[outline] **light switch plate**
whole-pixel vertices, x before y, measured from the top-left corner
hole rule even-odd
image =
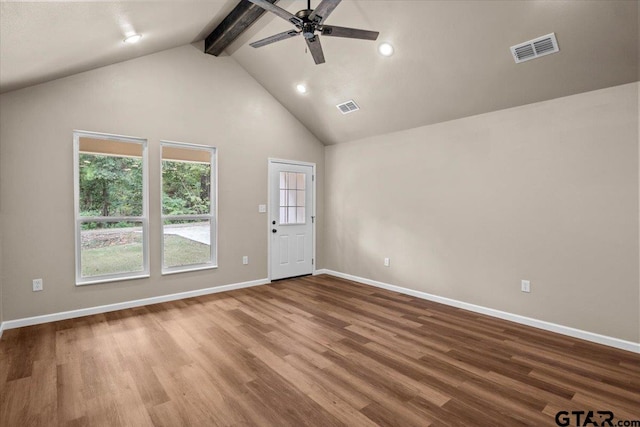
[[[267,209],[266,208],[266,204],[259,204],[258,209],[259,213],[266,213]]]

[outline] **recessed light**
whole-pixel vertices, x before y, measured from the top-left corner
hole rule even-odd
[[[303,84],[298,84],[296,87],[296,88],[298,92],[303,94],[307,92],[307,89],[305,85]]]
[[[128,36],[124,39],[124,43],[130,44],[134,44],[138,42],[142,37],[142,35],[140,34],[133,34],[129,36]]]
[[[391,56],[394,52],[394,47],[390,44],[385,42],[379,45],[378,50],[380,54],[387,57]]]

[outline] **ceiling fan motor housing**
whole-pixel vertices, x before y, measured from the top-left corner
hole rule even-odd
[[[304,9],[299,11],[294,15],[301,19],[304,23],[309,23],[313,22],[309,19],[309,17],[313,11],[312,9]]]
[[[316,27],[316,23],[310,20],[309,17],[313,11],[312,9],[305,9],[297,12],[295,15],[303,21],[302,28],[302,32],[303,36],[307,39],[312,39],[315,35]]]

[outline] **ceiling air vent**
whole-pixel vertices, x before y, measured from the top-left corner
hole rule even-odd
[[[359,110],[359,109],[358,105],[352,100],[348,101],[337,105],[337,107],[340,111],[343,114],[347,114]]]
[[[558,45],[555,34],[556,33],[552,33],[514,46],[513,45],[510,49],[516,63],[520,63],[559,51]]]

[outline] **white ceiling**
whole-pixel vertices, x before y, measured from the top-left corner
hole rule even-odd
[[[76,1],[66,2],[51,1],[37,2],[0,0],[0,92],[5,92],[175,47],[203,39],[237,3],[237,0],[197,1]],[[138,44],[128,45],[123,43],[124,36],[135,32],[143,34],[143,39]]]
[[[388,0],[364,1],[344,0],[325,23],[381,31],[378,42],[321,37],[327,63],[315,66],[301,36],[256,49],[251,48],[248,43],[291,28],[287,22],[267,13],[227,50],[240,64],[325,144],[338,143],[626,83],[639,80],[639,30],[638,1],[617,0],[569,1]],[[0,2],[0,91],[4,92],[203,39],[236,4],[237,0],[203,1],[138,2]],[[560,48],[559,53],[516,65],[509,52],[509,46],[555,31]],[[347,115],[341,115],[335,105],[353,98],[361,107],[360,111]],[[294,13],[306,7],[306,0],[279,0],[278,5]],[[380,41],[389,41],[395,46],[395,54],[389,58],[381,57],[376,50]],[[129,29],[145,35],[138,45],[123,45],[122,40]],[[307,84],[308,92],[302,96],[294,90],[297,83]]]

